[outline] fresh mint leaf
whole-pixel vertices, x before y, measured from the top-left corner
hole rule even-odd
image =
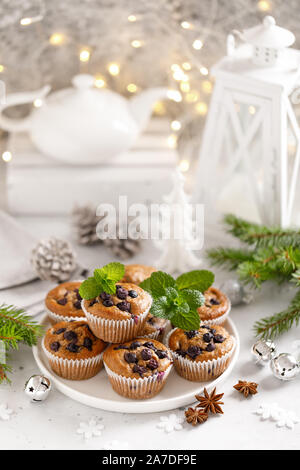
[[[82,298],[87,300],[92,299],[96,297],[100,294],[101,290],[101,288],[97,282],[96,281],[94,277],[89,277],[89,278],[82,282],[79,288],[79,292]]]
[[[177,327],[187,331],[192,330],[198,330],[200,326],[200,318],[198,313],[194,310],[187,309],[186,306],[188,304],[183,304],[174,314],[172,317],[172,324]]]
[[[151,309],[151,314],[156,317],[167,319],[171,318],[170,317],[168,306],[168,302],[167,297],[163,296],[158,299],[155,299],[152,304]]]
[[[125,273],[125,266],[122,264],[118,262],[112,262],[102,267],[102,271],[106,274],[107,279],[117,282],[121,280],[123,277]]]
[[[204,292],[213,284],[214,280],[214,275],[211,271],[205,270],[195,270],[188,272],[181,275],[176,279],[176,286],[179,290],[188,289],[195,289],[201,291],[199,292]]]
[[[138,285],[140,286],[140,287],[146,291],[151,295],[152,295],[151,288],[151,282],[150,278],[148,278],[146,279]]]
[[[110,294],[115,294],[116,290],[115,284],[123,277],[125,272],[125,268],[123,264],[117,262],[113,262],[106,265],[99,269],[94,269],[94,278],[96,282],[100,288],[100,292],[104,291]]]
[[[203,305],[205,301],[204,295],[199,291],[194,289],[186,289],[179,292],[179,298],[188,303],[190,309],[195,310]]]
[[[172,302],[173,302],[177,299],[178,299],[179,294],[177,290],[175,288],[171,287],[167,287],[165,290],[165,295],[169,303]]]
[[[169,287],[175,287],[175,281],[172,276],[168,274],[161,271],[157,271],[157,272],[152,273],[150,279],[150,286],[152,294],[153,297],[156,298],[165,295],[165,289]]]

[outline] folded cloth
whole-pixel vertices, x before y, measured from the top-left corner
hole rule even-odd
[[[35,238],[30,234],[14,219],[6,213],[0,210],[0,290],[26,283],[35,279],[37,276],[30,263],[30,259],[31,251],[37,242]]]

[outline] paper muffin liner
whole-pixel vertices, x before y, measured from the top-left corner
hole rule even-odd
[[[66,316],[54,313],[46,307],[45,308],[46,312],[48,315],[50,321],[53,325],[62,321],[87,321],[86,317],[84,316]]]
[[[137,317],[137,323],[134,319],[122,320],[105,319],[92,314],[85,309],[84,305],[84,301],[82,301],[82,309],[86,315],[86,319],[91,329],[95,336],[101,339],[106,342],[113,343],[122,343],[134,339],[139,335],[146,320],[148,314],[151,307],[151,302],[149,308],[142,313]]]
[[[165,344],[170,350],[172,354],[173,359],[175,368],[178,374],[184,378],[191,381],[200,382],[212,380],[218,377],[225,371],[229,364],[236,345],[235,338],[232,337],[234,343],[232,349],[228,352],[219,358],[206,361],[198,362],[187,359],[179,355],[169,347],[169,341],[171,334],[177,329],[175,328],[169,332],[165,340]]]
[[[95,357],[84,359],[66,359],[56,356],[46,349],[43,338],[42,347],[44,352],[46,356],[49,361],[51,368],[56,374],[66,379],[73,380],[85,380],[90,378],[96,375],[101,369],[103,365],[103,352]]]
[[[222,325],[225,321],[231,310],[231,303],[229,299],[228,300],[228,304],[229,304],[228,308],[226,312],[220,316],[210,320],[201,320],[201,325],[205,325],[209,326],[216,325]]]
[[[156,340],[161,341],[162,341],[165,332],[165,328],[164,327],[163,331],[158,330],[152,333],[146,334],[141,334],[136,338],[147,338]]]
[[[104,365],[113,389],[117,393],[122,396],[133,399],[148,399],[153,397],[161,391],[165,384],[168,376],[172,368],[172,364],[170,364],[166,371],[157,374],[150,377],[138,378],[139,379],[125,377],[114,372],[108,367],[104,360]]]

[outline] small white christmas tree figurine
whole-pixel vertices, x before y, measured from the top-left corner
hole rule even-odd
[[[166,204],[161,208],[160,214],[161,220],[160,233],[161,239],[155,241],[155,245],[162,250],[162,254],[155,264],[158,269],[166,271],[171,274],[184,272],[193,268],[199,267],[201,260],[192,252],[195,247],[195,238],[193,235],[193,229],[195,225],[193,218],[193,208],[189,201],[189,199],[184,190],[184,177],[178,168],[173,175],[173,188],[170,194],[162,198]]]

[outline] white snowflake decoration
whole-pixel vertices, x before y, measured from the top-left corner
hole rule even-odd
[[[97,437],[101,436],[104,425],[98,422],[99,421],[95,418],[91,418],[88,422],[81,422],[79,427],[77,430],[77,434],[82,434],[85,439],[89,439],[93,437]]]
[[[5,420],[9,420],[11,416],[10,415],[12,414],[13,410],[9,409],[7,404],[6,403],[2,403],[1,405],[0,403],[0,419]]]
[[[286,427],[293,430],[295,424],[299,423],[299,419],[297,415],[293,412],[284,409],[279,407],[278,403],[272,403],[268,404],[264,403],[259,406],[259,408],[253,412],[260,416],[263,421],[268,419],[274,421],[278,427]]]
[[[104,450],[124,450],[128,448],[128,442],[124,441],[113,440],[105,443],[104,444],[102,448]]]
[[[167,433],[173,432],[174,431],[178,431],[184,428],[182,424],[184,420],[183,417],[178,415],[174,413],[173,413],[167,416],[162,416],[160,417],[160,421],[157,425],[158,428],[162,429]]]

